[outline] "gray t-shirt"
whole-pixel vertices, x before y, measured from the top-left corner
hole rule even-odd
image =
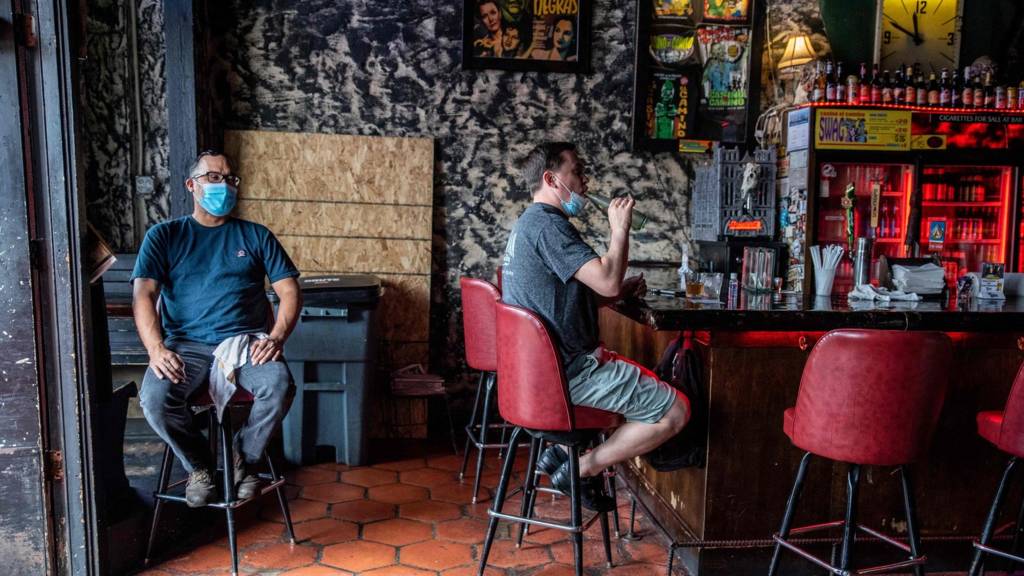
[[[558,346],[566,368],[580,355],[592,352],[598,345],[597,297],[592,290],[572,276],[587,262],[600,256],[583,241],[578,231],[560,209],[541,203],[533,203],[521,215],[510,234],[503,263],[502,278],[503,302],[531,310],[544,319]]]

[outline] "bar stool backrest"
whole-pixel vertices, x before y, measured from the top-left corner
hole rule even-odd
[[[495,286],[486,280],[462,277],[460,281],[462,300],[462,310],[467,364],[473,369],[490,372],[497,371],[495,304],[501,300],[501,294]]]
[[[541,318],[526,309],[498,302],[497,309],[498,364],[498,403],[500,415],[509,423],[528,429],[550,431],[573,431],[575,424],[560,354]]]
[[[1017,373],[1003,412],[1003,419],[999,434],[998,448],[1011,454],[1019,454],[1024,453],[1024,363]]]
[[[827,332],[813,348],[803,371],[794,417],[792,441],[795,445],[810,452],[839,461],[869,465],[900,465],[915,461],[926,453],[940,413],[948,386],[952,346],[950,339],[943,333],[844,329]]]

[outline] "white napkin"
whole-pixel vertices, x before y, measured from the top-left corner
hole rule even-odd
[[[869,284],[860,284],[848,294],[848,299],[853,300],[873,300],[882,302],[895,301],[918,301],[922,299],[918,294],[905,292],[901,290],[890,291],[885,288],[877,288]]]
[[[920,266],[911,266],[893,265],[893,284],[896,288],[905,292],[911,292],[929,294],[939,294],[945,286],[945,270],[941,267],[931,263]]]

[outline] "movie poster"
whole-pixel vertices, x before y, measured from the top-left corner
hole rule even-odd
[[[680,19],[685,20],[692,24],[695,23],[695,19],[696,11],[693,5],[693,0],[651,0],[653,3],[655,17],[662,19]]]
[[[750,0],[704,0],[704,7],[702,16],[704,21],[709,21],[733,23],[747,23],[750,11]]]
[[[742,110],[746,107],[749,84],[750,50],[750,30],[743,27],[707,26],[698,29],[697,36],[704,65],[702,79],[701,106],[709,111]]]
[[[558,69],[571,69],[586,58],[589,48],[589,28],[586,16],[589,0],[465,0],[465,15],[464,46],[468,51],[469,58],[464,60],[476,67],[498,67],[518,69],[553,69],[547,64],[562,64]],[[501,64],[518,63],[518,67]],[[531,67],[530,63],[539,64]]]
[[[691,114],[691,80],[685,73],[653,73],[648,87],[646,109],[646,137],[652,140],[673,140],[686,137],[690,132]]]

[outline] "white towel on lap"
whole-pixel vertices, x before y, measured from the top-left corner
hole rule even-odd
[[[209,392],[217,411],[218,420],[222,417],[224,409],[237,390],[236,376],[237,370],[249,360],[249,345],[252,339],[262,339],[267,338],[268,334],[261,332],[252,334],[242,334],[228,338],[221,342],[213,352],[214,360],[211,366]]]

